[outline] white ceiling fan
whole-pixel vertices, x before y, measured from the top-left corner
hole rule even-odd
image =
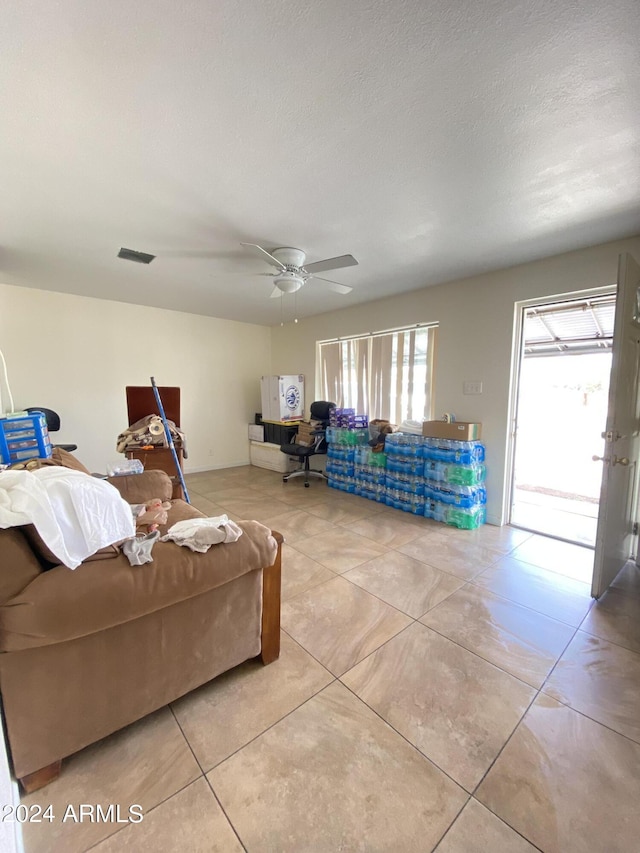
[[[273,279],[274,287],[270,297],[279,297],[284,293],[288,294],[296,292],[311,279],[321,282],[330,290],[343,295],[350,293],[353,288],[331,280],[320,277],[316,273],[358,265],[358,261],[351,255],[343,255],[338,257],[322,260],[305,265],[306,253],[300,249],[289,247],[276,248],[270,252],[256,244],[243,242],[240,244],[260,256],[268,263],[277,268],[276,273],[259,273],[258,275],[268,276]]]

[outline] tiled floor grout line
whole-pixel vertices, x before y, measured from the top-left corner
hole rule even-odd
[[[504,673],[517,680],[524,685],[535,690],[541,690],[543,686],[556,664],[554,664],[543,681],[543,685],[539,688],[527,682],[522,678],[510,672],[498,664],[486,658],[477,651],[469,648],[456,640],[448,636],[437,629],[427,625],[419,621],[427,614],[432,611],[442,604],[466,586],[473,583],[472,579],[465,581],[458,576],[450,575],[463,582],[460,587],[452,592],[443,599],[435,604],[417,617],[412,616],[374,593],[356,583],[344,575],[353,569],[349,569],[340,575],[336,573],[336,577],[341,577],[360,590],[365,592],[378,600],[382,603],[416,622],[424,628],[431,630],[435,633],[475,656]],[[570,625],[526,606],[500,595],[489,590],[485,590],[517,607],[522,607],[543,617],[551,619],[559,624],[572,629],[574,632],[571,637],[571,641],[579,629],[574,626]],[[353,664],[349,669],[354,668],[380,649],[410,626],[406,626],[360,660]],[[310,591],[335,580],[335,578],[330,578],[313,585],[308,589],[299,592],[287,599],[287,602],[292,601]],[[360,568],[373,560],[379,557],[375,557],[351,568]],[[299,643],[304,650],[310,654],[309,650]],[[402,552],[396,552],[394,548],[389,550],[402,554]],[[568,644],[563,650],[561,656],[566,650]],[[474,584],[474,588],[481,589],[481,588]],[[318,659],[311,655],[314,659],[321,663]],[[438,572],[443,570],[436,569]],[[293,635],[289,635],[294,639]],[[558,662],[559,658],[555,661]]]
[[[517,606],[525,609],[552,620],[562,625],[575,629],[577,626],[550,615],[529,605],[527,605],[508,597],[506,594],[497,592],[481,584],[476,583],[476,578],[480,575],[476,575],[473,579],[470,579],[467,583],[473,584],[475,588],[507,601]],[[588,609],[581,621],[580,625],[587,616],[592,605],[590,604]]]
[[[332,676],[335,681],[340,676],[337,676],[323,663],[311,652],[307,649],[285,628],[281,626],[281,631],[293,642],[301,649],[302,649],[304,653],[310,657]]]
[[[411,749],[455,784],[458,788],[462,790],[467,797],[467,801],[473,795],[464,786],[441,767],[430,757],[425,754],[392,724],[381,715],[376,709],[372,707],[353,690],[349,685],[342,681],[342,675],[337,680],[338,682],[354,696],[357,700],[363,704],[387,727],[396,733]]]
[[[422,627],[434,633],[457,646],[464,651],[473,655],[508,676],[514,679],[529,689],[537,690],[541,689],[527,682],[521,677],[515,675],[493,661],[489,660],[475,650],[470,649],[459,642],[444,634],[437,629],[416,620]]]
[[[545,853],[545,851],[509,824],[509,823],[494,812],[472,794],[471,794],[458,814],[455,819],[440,838],[435,846],[429,853],[435,853],[439,844],[441,844],[445,837],[452,829],[463,810],[466,808],[471,800],[477,803],[488,811],[511,831],[519,836],[535,850],[541,853]],[[492,851],[484,851],[484,853],[492,853]]]
[[[173,707],[173,703],[169,703],[169,708],[174,719],[186,742],[189,749],[202,774],[197,778],[203,778],[210,789],[216,801],[220,807],[233,832],[236,836],[242,848],[246,852],[246,848],[241,839],[234,825],[208,779],[207,778],[207,771],[205,771],[188,738],[177,716]]]
[[[194,779],[190,781],[171,794],[161,800],[143,813],[144,818],[162,805],[166,803],[196,782],[205,775],[201,774]],[[104,842],[113,837],[131,825],[129,823],[120,827],[112,833],[108,835],[84,849],[83,853],[87,853],[89,851],[94,849]]]
[[[522,724],[527,714],[542,692],[542,689],[557,666],[560,660],[573,640],[579,628],[576,628],[559,656],[547,675],[540,688],[536,689],[536,692],[530,703],[521,716],[520,719],[494,759],[485,772],[472,793],[474,797],[480,787],[498,760],[518,729]]]
[[[371,706],[341,679],[350,671],[361,664],[371,656],[411,627],[419,621],[415,618],[409,617],[412,621],[407,625],[371,652],[348,668],[338,676],[334,676],[334,680],[315,693],[314,696],[326,689],[331,684],[337,681],[377,716],[383,723],[391,728],[395,732],[420,755],[449,778],[460,788],[467,793],[465,788],[438,765],[430,758],[420,751],[416,745],[412,743],[376,710]],[[317,662],[322,663],[298,641],[293,637],[283,628],[282,630],[299,646]],[[326,665],[320,664],[326,669]]]
[[[243,750],[247,747],[301,708],[338,680],[339,679],[327,670],[331,676],[331,680],[301,702],[272,723],[245,743],[240,746],[224,758],[218,761],[203,773],[205,777],[214,770],[218,768],[234,756]]]
[[[243,851],[247,853],[247,849],[239,833],[221,801],[215,791],[212,784],[205,773],[203,777],[211,792],[215,800],[218,804],[228,823],[237,839]]]
[[[469,795],[456,815],[449,825],[438,839],[434,846],[432,847],[430,851],[425,851],[425,853],[434,853],[442,842],[445,837],[453,827],[460,816],[469,803],[472,798],[472,795]]]
[[[542,569],[545,571],[573,581],[577,583],[581,583],[590,588],[590,582],[581,580],[572,575],[570,575],[557,571],[546,566],[539,565],[538,563],[534,563],[529,560],[525,559],[518,555],[514,554],[514,551],[517,551],[518,546],[508,553],[511,558],[528,566],[531,566],[535,568]]]
[[[601,641],[633,653],[637,655],[640,654],[640,650],[637,648],[633,648],[603,637],[588,630],[587,628],[580,627],[576,630],[582,631],[581,632]]]

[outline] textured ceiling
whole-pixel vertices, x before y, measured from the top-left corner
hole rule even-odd
[[[150,0],[94,2],[83,0],[23,0],[4,6],[0,38],[1,186],[0,282],[94,296],[266,324],[306,316],[637,233],[640,229],[640,3],[635,0],[560,2],[552,0],[321,0]],[[302,248],[310,261],[351,252],[361,265],[323,275],[354,287],[348,297],[330,293],[312,280],[293,298],[269,299],[272,283],[254,273],[275,271],[240,248],[240,241]],[[115,257],[122,246],[158,255],[148,268]]]

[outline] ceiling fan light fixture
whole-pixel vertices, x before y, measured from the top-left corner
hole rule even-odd
[[[256,273],[272,278],[274,285],[271,298],[282,297],[283,294],[295,294],[310,280],[323,283],[321,286],[345,296],[354,288],[317,275],[318,272],[358,265],[358,261],[351,255],[343,255],[306,264],[306,253],[298,248],[290,247],[281,247],[275,248],[270,251],[256,243],[241,242],[241,245],[256,254],[268,263],[278,268],[277,272],[272,274],[264,273]]]
[[[300,289],[304,285],[305,279],[301,276],[289,271],[283,271],[283,272],[276,274],[273,279],[275,285],[282,293],[294,293]]]

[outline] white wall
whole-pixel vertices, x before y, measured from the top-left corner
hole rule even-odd
[[[427,322],[438,322],[440,326],[435,377],[435,413],[454,412],[458,420],[482,421],[488,460],[488,521],[498,524],[504,522],[506,509],[504,505],[509,416],[511,358],[512,354],[515,301],[564,294],[616,283],[618,254],[626,250],[640,260],[640,236],[557,256],[516,267],[329,313],[272,329],[272,372],[277,373],[303,373],[307,377],[309,402],[318,396],[314,393],[315,341]],[[463,380],[483,381],[483,395],[463,396],[462,389]]]
[[[190,471],[248,463],[247,425],[260,409],[260,376],[270,372],[270,330],[266,327],[171,311],[0,284],[0,346],[5,356],[16,409],[40,404],[60,413],[62,429],[53,435],[54,441],[78,444],[77,456],[93,471],[104,471],[107,462],[121,458],[115,453],[116,437],[128,425],[125,394],[126,385],[149,385],[152,374],[158,385],[181,386],[181,423],[187,438],[189,456],[184,469]],[[3,411],[9,408],[6,390],[0,378]]]

